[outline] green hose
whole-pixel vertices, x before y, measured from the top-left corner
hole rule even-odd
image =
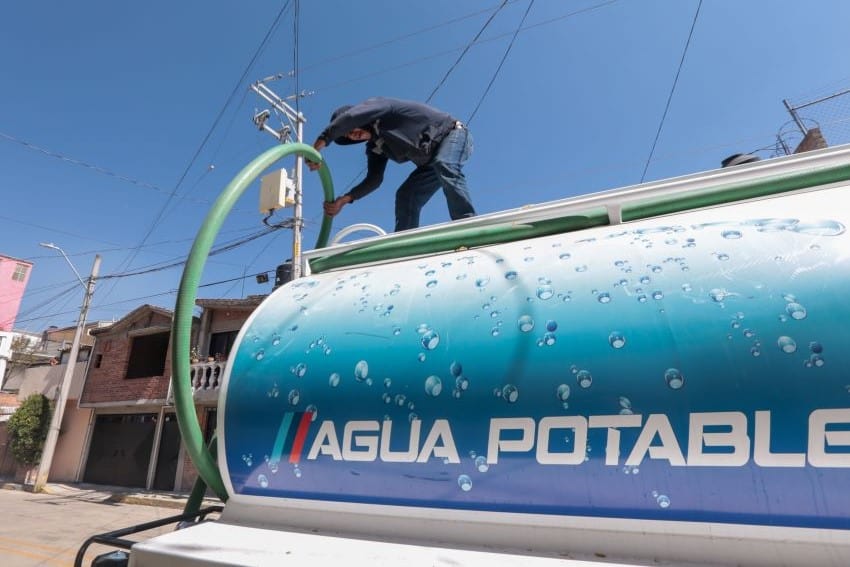
[[[181,435],[187,450],[200,476],[222,501],[227,501],[227,494],[215,459],[204,445],[203,437],[195,411],[190,382],[190,362],[189,357],[193,315],[197,289],[207,256],[224,221],[239,198],[247,188],[263,171],[282,158],[292,154],[302,155],[311,161],[321,163],[319,173],[326,203],[334,201],[334,192],[330,173],[321,155],[309,145],[297,143],[274,146],[256,158],[236,175],[215,202],[206,217],[190,251],[181,280],[176,303],[171,333],[172,383],[176,412]],[[332,222],[331,218],[325,214],[315,248],[321,248],[327,245]]]

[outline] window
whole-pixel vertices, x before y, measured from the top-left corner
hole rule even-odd
[[[131,343],[129,361],[126,375],[127,379],[164,376],[166,356],[169,344],[170,332],[138,336],[133,338]]]
[[[16,266],[14,271],[12,275],[12,281],[24,281],[27,275],[29,266],[20,263],[15,265]]]
[[[95,356],[94,363],[94,367],[97,368],[101,368],[103,358],[103,354],[98,354]]]
[[[239,331],[229,331],[225,332],[213,333],[210,340],[209,355],[212,356],[219,354],[226,359],[229,355]]]

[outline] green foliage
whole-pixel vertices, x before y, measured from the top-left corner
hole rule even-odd
[[[21,464],[29,466],[37,464],[40,460],[46,437],[49,429],[51,417],[51,403],[43,394],[32,394],[26,399],[10,418],[7,425],[10,436],[10,445],[14,458]]]

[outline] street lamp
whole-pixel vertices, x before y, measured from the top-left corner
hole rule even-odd
[[[87,314],[90,305],[95,283],[99,270],[101,259],[100,255],[96,253],[90,276],[85,282],[64,251],[53,243],[40,243],[40,246],[56,250],[64,257],[85,290],[84,300],[80,312],[77,326],[69,356],[63,376],[58,397],[55,401],[55,405],[33,488],[34,493],[41,491],[47,482],[57,443],[64,411],[72,382],[82,336],[85,326]]]

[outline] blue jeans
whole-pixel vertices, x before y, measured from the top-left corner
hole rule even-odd
[[[470,198],[462,167],[472,153],[473,141],[471,134],[464,127],[452,129],[442,141],[431,161],[415,169],[397,190],[395,207],[396,211],[396,220],[395,231],[399,231],[419,227],[420,211],[441,186],[446,198],[451,219],[456,220],[471,217],[476,214]]]

